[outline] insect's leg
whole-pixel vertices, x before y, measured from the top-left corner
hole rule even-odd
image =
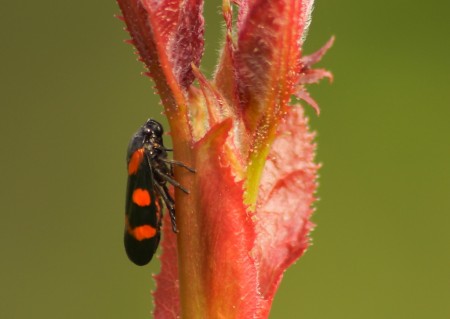
[[[173,151],[173,149],[165,148],[165,147],[158,144],[159,145],[154,144],[156,145],[153,145],[153,148],[165,151]]]
[[[166,186],[155,183],[158,192],[163,199],[164,202],[169,212],[170,217],[171,219],[172,229],[174,233],[178,233],[175,214],[175,205],[174,201],[170,195],[168,190]]]
[[[171,177],[163,172],[159,169],[157,168],[153,168],[153,171],[158,174],[158,176],[164,180],[164,181],[168,182],[175,187],[176,187],[184,192],[184,193],[189,194],[189,190],[188,190],[185,188],[179,183]]]
[[[195,169],[188,166],[182,162],[174,160],[173,160],[162,158],[159,159],[163,161],[164,162],[170,164],[171,168],[172,167],[175,165],[182,167],[189,171],[193,173],[197,172],[196,171]]]

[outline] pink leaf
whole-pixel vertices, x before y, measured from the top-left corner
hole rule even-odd
[[[289,265],[301,256],[308,246],[309,240],[307,236],[313,226],[309,219],[313,211],[312,205],[315,200],[314,193],[317,187],[316,179],[319,166],[314,163],[315,144],[313,142],[314,134],[310,133],[301,107],[290,107],[287,114],[285,121],[280,124],[263,172],[255,217],[257,239],[253,251],[259,265],[259,279],[262,295],[270,302],[283,274]]]

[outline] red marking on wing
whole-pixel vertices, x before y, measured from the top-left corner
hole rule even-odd
[[[139,188],[135,189],[132,195],[132,202],[141,207],[149,206],[151,202],[151,198],[149,192],[145,189],[144,189]]]
[[[134,152],[131,157],[128,166],[128,175],[132,175],[136,174],[140,165],[143,160],[144,156],[144,149],[142,148]]]

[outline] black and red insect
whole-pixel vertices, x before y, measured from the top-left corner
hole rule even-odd
[[[126,253],[131,261],[137,265],[145,265],[150,262],[158,246],[160,239],[160,231],[163,207],[163,201],[169,212],[173,231],[178,233],[175,216],[175,203],[167,188],[167,182],[188,194],[188,191],[173,178],[173,166],[175,165],[183,167],[192,172],[196,171],[180,162],[168,159],[167,152],[172,150],[164,147],[162,136],[164,132],[161,124],[152,119],[148,119],[144,125],[133,136],[128,147],[127,158],[128,180],[126,195],[125,228],[124,241]]]

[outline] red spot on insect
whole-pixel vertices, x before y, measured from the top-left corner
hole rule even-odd
[[[157,231],[155,228],[149,225],[143,225],[137,227],[133,229],[129,229],[129,233],[137,240],[140,241],[154,237],[156,235]]]
[[[144,156],[144,149],[142,148],[137,150],[132,154],[128,166],[128,174],[131,175],[136,174],[140,165],[143,160]]]
[[[132,201],[137,205],[141,207],[149,206],[151,202],[151,198],[149,192],[145,189],[138,188],[134,190],[132,196]]]

